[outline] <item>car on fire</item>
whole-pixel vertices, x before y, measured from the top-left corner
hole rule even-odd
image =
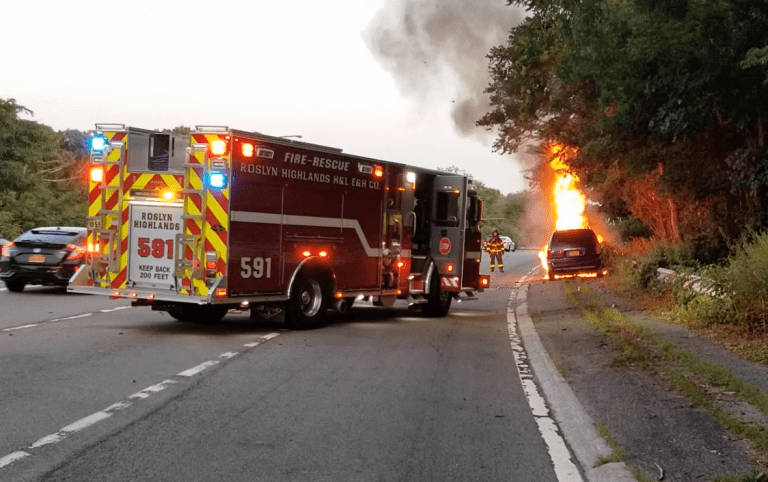
[[[597,236],[592,229],[585,228],[583,229],[557,230],[553,233],[547,246],[546,260],[547,259],[548,278],[552,280],[559,275],[594,274],[602,277],[602,249]]]
[[[40,227],[29,230],[3,246],[0,252],[0,280],[4,281],[9,291],[22,292],[27,284],[32,284],[66,286],[78,267],[85,262],[86,254],[86,243],[87,229],[83,227]]]

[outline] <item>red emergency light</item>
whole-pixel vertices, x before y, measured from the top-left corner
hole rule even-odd
[[[228,140],[223,140],[219,139],[211,141],[209,148],[211,155],[220,157],[225,156],[228,154],[229,143]]]
[[[246,158],[253,158],[255,153],[255,148],[254,144],[250,143],[242,143],[240,149],[242,156]]]

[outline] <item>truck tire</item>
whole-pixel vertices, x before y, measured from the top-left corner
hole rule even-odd
[[[295,329],[312,329],[323,325],[328,307],[328,301],[323,292],[323,285],[321,281],[310,275],[308,276],[300,275],[294,287],[290,298],[287,303],[287,318],[288,326]]]
[[[174,318],[179,321],[202,324],[210,324],[219,322],[228,312],[228,307],[219,305],[200,305],[188,303],[178,303],[174,310],[169,310],[168,313]]]
[[[442,317],[446,316],[450,308],[452,297],[450,293],[441,289],[440,277],[436,270],[433,274],[430,284],[431,288],[428,297],[428,302],[423,313],[430,317]]]

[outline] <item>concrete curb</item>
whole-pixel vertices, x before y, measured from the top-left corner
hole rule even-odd
[[[527,310],[528,284],[523,284],[518,290],[518,299],[523,301],[514,309],[519,332],[531,366],[539,386],[552,411],[552,415],[579,464],[583,469],[589,482],[637,482],[624,462],[615,462],[595,467],[599,457],[610,455],[611,450],[607,443],[595,432],[595,423],[583,408],[568,384],[558,371],[542,344]]]

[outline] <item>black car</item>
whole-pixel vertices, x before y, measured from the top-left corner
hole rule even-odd
[[[602,256],[600,244],[596,235],[591,229],[556,230],[551,237],[547,249],[548,279],[554,279],[556,275],[591,273],[602,276]]]
[[[83,227],[40,227],[27,231],[10,243],[3,246],[0,255],[0,280],[4,281],[10,291],[21,292],[27,284],[59,285],[64,287],[80,265],[84,263],[86,256],[86,243],[87,229]]]

